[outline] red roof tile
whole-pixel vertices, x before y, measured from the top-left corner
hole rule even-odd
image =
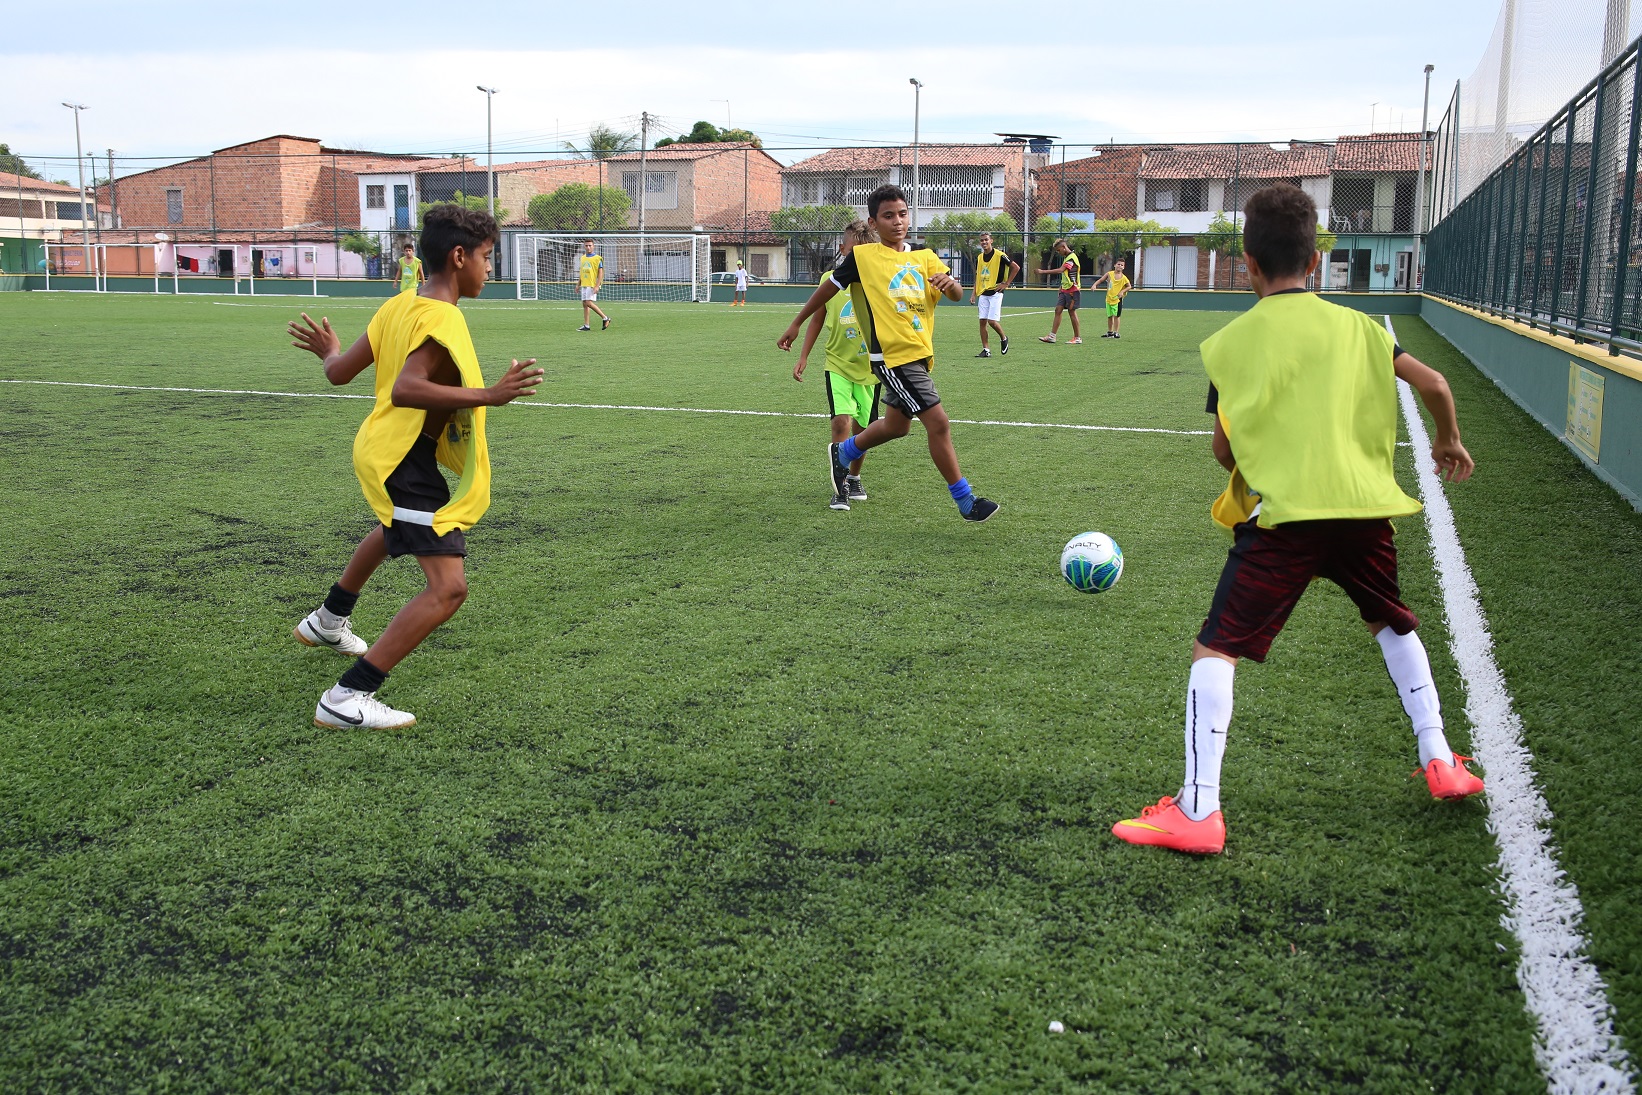
[[[784,169],[783,173],[878,171],[900,164],[910,165],[912,161],[912,147],[851,148],[833,149],[799,161]],[[964,165],[993,166],[1020,162],[1020,145],[939,145],[925,144],[919,146],[919,163],[925,166]]]
[[[1330,173],[1331,145],[1324,143],[1294,142],[1284,151],[1264,145],[1200,144],[1153,149],[1146,154],[1139,176],[1146,179],[1228,179],[1236,175],[1241,178],[1264,179],[1323,177]]]
[[[1337,139],[1333,169],[1342,172],[1415,172],[1420,170],[1421,135],[1417,133],[1388,133],[1380,134],[1343,136]],[[1428,141],[1426,145],[1426,166],[1431,164],[1431,149]]]

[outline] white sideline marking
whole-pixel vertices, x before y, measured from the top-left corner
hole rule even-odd
[[[1442,485],[1429,460],[1430,442],[1410,385],[1399,381],[1400,403],[1412,444],[1454,656],[1467,692],[1466,714],[1471,724],[1473,747],[1486,772],[1489,827],[1500,849],[1498,867],[1506,909],[1501,922],[1515,935],[1522,950],[1516,976],[1537,1027],[1534,1053],[1552,1093],[1630,1093],[1636,1090],[1628,1056],[1613,1030],[1613,1014],[1602,977],[1588,957],[1578,890],[1558,865],[1549,828],[1552,814],[1535,781],[1531,755],[1522,742],[1522,725],[1493,655],[1491,636]],[[1396,337],[1389,315],[1384,325]]]
[[[288,392],[240,389],[219,389],[167,386],[145,386],[122,384],[0,378],[0,383],[45,386],[61,386],[120,390],[204,394],[234,394],[272,397],[359,400],[374,400],[374,395],[320,392]],[[509,406],[569,409],[589,409],[815,419],[829,417],[822,413],[604,404],[562,403],[522,399]],[[1207,436],[1213,431],[991,420],[954,420],[955,424],[970,425],[1058,429],[1093,432],[1142,433],[1187,436]]]

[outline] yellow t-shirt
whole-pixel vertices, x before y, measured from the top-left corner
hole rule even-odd
[[[597,286],[603,260],[601,255],[584,255],[580,258],[579,271],[579,288],[593,288]]]
[[[401,292],[409,290],[415,290],[418,286],[422,269],[422,261],[418,258],[407,259],[402,257],[398,260],[400,270],[399,287]]]
[[[1124,292],[1132,283],[1124,274],[1113,271],[1107,275],[1108,281],[1106,292],[1106,303],[1111,304],[1116,304],[1122,299]]]
[[[1326,302],[1311,292],[1286,292],[1268,296],[1206,340],[1201,347],[1205,368],[1218,393],[1218,409],[1248,491],[1260,495],[1259,525],[1267,528],[1304,520],[1389,518],[1417,513],[1421,506],[1401,490],[1392,471],[1398,420],[1392,337],[1368,315]]]
[[[872,372],[863,330],[856,321],[853,297],[843,292],[833,295],[826,305],[823,332],[825,339],[825,369],[836,372],[857,384],[876,385],[879,380]],[[819,284],[826,284],[831,274],[822,276]]]
[[[430,339],[443,345],[458,366],[463,387],[484,387],[484,381],[464,317],[455,305],[413,293],[399,293],[377,310],[366,330],[375,360],[375,406],[356,434],[353,451],[354,467],[367,500],[383,525],[392,524],[396,510],[385,489],[385,480],[400,464],[423,429],[428,411],[395,406],[390,395],[409,355]],[[438,441],[437,460],[459,476],[450,501],[434,514],[432,526],[436,535],[472,527],[488,508],[490,497],[490,471],[484,429],[485,407],[454,411]]]
[[[899,252],[881,243],[857,244],[830,277],[840,289],[850,289],[856,317],[862,325],[871,361],[892,368],[914,361],[927,360],[933,368],[933,323],[936,303],[942,294],[930,284],[930,277],[951,271],[929,248]]]
[[[999,249],[995,249],[989,259],[984,252],[977,253],[974,291],[977,296],[982,295],[988,290],[1002,285],[1005,271],[1009,264],[1008,256]]]

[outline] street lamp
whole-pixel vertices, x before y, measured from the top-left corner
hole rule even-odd
[[[923,85],[917,78],[909,78],[909,83],[915,88],[915,121],[913,151],[913,191],[911,207],[911,224],[908,236],[916,236],[918,229],[919,198],[920,194],[919,171],[919,127],[921,90]]]
[[[1416,290],[1421,286],[1420,266],[1425,214],[1424,207],[1426,183],[1427,140],[1431,76],[1434,70],[1433,64],[1424,65],[1425,86],[1419,144],[1419,179],[1416,197],[1413,250],[1408,289]]]
[[[76,155],[79,183],[80,213],[82,224],[82,231],[86,231],[87,221],[87,215],[85,199],[85,188],[79,116],[80,111],[87,109],[83,104],[64,102],[61,104],[74,112],[76,139]]]
[[[477,89],[486,94],[487,98],[487,206],[489,214],[494,218],[495,210],[494,194],[495,194],[493,163],[492,121],[492,98],[497,89],[476,85]]]

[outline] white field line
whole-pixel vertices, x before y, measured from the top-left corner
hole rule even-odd
[[[227,394],[271,397],[356,400],[374,400],[374,395],[321,392],[290,392],[244,389],[226,389],[77,382],[0,378],[0,383],[9,384],[197,394]],[[607,404],[563,403],[523,399],[508,405],[512,407],[604,410],[816,419],[829,417],[821,413]],[[1054,429],[1075,431],[1156,434],[1183,436],[1207,436],[1213,431],[1018,421],[953,419],[953,423],[967,425]]]
[[[1578,889],[1558,865],[1549,825],[1553,814],[1536,784],[1532,757],[1522,742],[1522,725],[1493,655],[1492,639],[1441,483],[1429,460],[1430,442],[1410,385],[1399,381],[1402,411],[1415,453],[1418,476],[1454,656],[1464,682],[1474,750],[1485,770],[1490,827],[1499,847],[1500,886],[1507,907],[1501,921],[1515,936],[1522,950],[1516,976],[1537,1027],[1535,1055],[1552,1093],[1631,1093],[1637,1090],[1629,1058],[1613,1030],[1613,1013],[1602,977],[1588,956]],[[1386,328],[1396,335],[1387,315]]]

